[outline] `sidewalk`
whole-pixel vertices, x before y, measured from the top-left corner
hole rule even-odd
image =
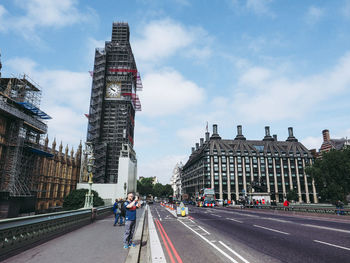
[[[25,251],[2,262],[5,263],[59,263],[63,262],[78,263],[114,262],[124,262],[127,256],[128,250],[123,248],[123,244],[124,226],[113,226],[114,220],[114,214],[103,219],[98,220],[93,223],[42,244],[31,249]],[[137,212],[137,219],[141,216],[143,209],[139,209]]]
[[[307,216],[311,218],[318,219],[330,219],[334,221],[345,222],[349,222],[350,220],[350,216],[344,216],[342,215],[340,216],[336,214],[318,213],[306,212],[302,212],[290,210],[286,211],[282,210],[264,209],[252,208],[244,208],[242,209],[234,207],[226,207],[226,209],[241,210],[246,211],[250,211],[259,213],[263,213],[270,214],[272,213],[280,215],[289,216]],[[222,209],[225,209],[223,206]]]

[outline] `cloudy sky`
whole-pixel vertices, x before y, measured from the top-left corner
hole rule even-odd
[[[249,139],[263,139],[265,126],[271,126],[271,134],[277,134],[280,141],[287,138],[287,128],[292,126],[296,137],[309,148],[319,148],[322,142],[321,131],[328,128],[333,138],[350,137],[350,1],[286,0],[131,0],[125,1],[93,0],[0,0],[0,45],[4,77],[26,73],[43,88],[41,108],[54,118],[48,122],[50,138],[74,148],[86,138],[87,120],[83,113],[88,113],[91,87],[91,78],[87,72],[93,68],[95,47],[104,47],[104,41],[111,39],[112,21],[128,21],[131,32],[131,44],[143,82],[143,91],[139,93],[142,105],[142,112],[137,112],[136,121],[135,147],[138,157],[138,176],[158,176],[162,183],[168,183],[175,164],[188,158],[191,148],[204,135],[207,121],[210,129],[215,122],[221,136],[227,139],[236,137],[236,125],[243,124],[243,133]]]

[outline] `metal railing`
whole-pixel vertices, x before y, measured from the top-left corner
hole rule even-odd
[[[245,208],[267,209],[276,210],[288,211],[303,212],[312,213],[331,214],[350,215],[350,209],[348,208],[338,208],[331,206],[322,206],[310,205],[306,206],[300,205],[290,205],[287,207],[281,206],[261,205],[245,205]]]
[[[53,238],[66,233],[90,223],[95,219],[99,219],[111,214],[112,214],[112,206],[104,206],[91,209],[83,209],[61,212],[8,219],[0,220],[0,261],[17,253]]]

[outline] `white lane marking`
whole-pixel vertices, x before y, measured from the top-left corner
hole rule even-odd
[[[346,230],[333,228],[321,226],[314,225],[308,224],[300,224],[303,226],[313,227],[316,228],[328,230],[341,232],[348,233],[350,233],[350,231]]]
[[[256,227],[268,230],[279,233],[287,235],[290,235],[290,233],[285,232],[269,228],[257,225],[253,225]]]
[[[259,216],[253,215],[240,213],[236,213],[236,214],[244,216],[253,217],[257,218],[261,216]]]
[[[198,226],[199,228],[203,230],[203,231],[209,235],[211,234],[206,230],[200,226]]]
[[[236,252],[221,241],[218,242],[223,245],[223,246],[234,254],[244,262],[247,263],[249,263],[249,261],[248,261]]]
[[[152,262],[159,263],[166,263],[166,259],[160,242],[156,228],[154,224],[153,219],[151,212],[151,210],[147,204],[148,213],[148,217],[149,237],[151,254]]]
[[[212,214],[212,216],[221,217],[220,215]]]
[[[196,224],[192,219],[188,219],[193,223]]]
[[[231,218],[225,218],[228,220],[234,221],[240,223],[244,223],[242,221]]]
[[[264,219],[271,220],[284,223],[293,223],[293,222],[285,220],[273,218],[265,217],[261,218]]]
[[[339,248],[346,250],[349,250],[350,252],[350,248],[344,247],[337,245],[336,245],[329,243],[317,240],[312,240],[315,242],[316,242],[327,245]]]
[[[183,222],[179,220],[179,222],[183,224],[186,227],[192,231],[197,235],[200,237],[210,245],[220,252],[223,255],[228,258],[231,262],[237,263],[239,263],[230,256],[218,247],[215,245],[202,235],[198,233],[192,229],[184,223]]]
[[[156,209],[155,209],[158,215],[158,216],[160,219],[161,221],[161,217],[158,210]]]

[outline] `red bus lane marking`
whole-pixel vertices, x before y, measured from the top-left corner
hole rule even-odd
[[[165,236],[170,246],[171,247],[174,254],[178,262],[179,263],[183,263],[180,257],[172,243],[170,239],[166,233],[161,223],[158,221],[159,224],[161,228],[162,229]]]
[[[158,219],[154,219],[155,221],[159,232],[165,245],[166,249],[172,263],[175,263],[175,261],[170,250],[166,241],[161,230],[159,225],[158,224],[160,223]]]

